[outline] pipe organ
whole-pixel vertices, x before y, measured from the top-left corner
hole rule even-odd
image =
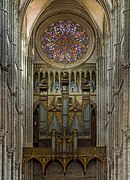
[[[83,146],[96,146],[96,68],[94,64],[86,64],[85,67],[81,67],[70,71],[69,69],[65,70],[56,70],[49,67],[45,67],[44,65],[34,65],[34,97],[33,136],[33,143],[34,147],[48,147],[52,149],[52,153],[77,153],[78,149]]]

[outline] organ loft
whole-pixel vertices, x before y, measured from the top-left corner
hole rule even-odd
[[[76,16],[72,15],[71,19],[67,14],[62,18],[56,15],[55,20],[50,19],[50,21],[42,23],[38,29],[35,36],[30,45],[31,47],[36,37],[36,49],[35,56],[39,55],[40,57],[35,59],[33,67],[33,148],[24,148],[24,165],[33,157],[34,168],[37,169],[35,160],[41,163],[43,177],[50,178],[54,171],[62,177],[68,178],[68,167],[72,166],[72,171],[75,169],[76,176],[80,176],[83,178],[89,178],[89,176],[95,177],[96,172],[91,170],[92,166],[95,167],[97,162],[99,164],[98,173],[104,178],[106,178],[106,154],[105,147],[96,147],[97,119],[97,70],[96,63],[86,61],[91,56],[93,51],[96,51],[94,35],[94,29],[85,21],[81,19],[81,23],[77,21]],[[39,59],[42,57],[46,63],[42,63]],[[82,173],[78,173],[78,165]],[[91,166],[90,171],[87,170],[87,167]],[[26,174],[26,165],[25,168],[25,176]],[[71,172],[70,177],[74,174]],[[56,171],[58,167],[60,171]],[[41,171],[38,169],[37,173]]]

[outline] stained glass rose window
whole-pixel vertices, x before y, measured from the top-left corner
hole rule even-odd
[[[89,45],[89,38],[85,30],[77,23],[67,20],[63,21],[59,21],[52,24],[47,28],[42,37],[42,48],[44,52],[50,60],[51,59],[53,62],[58,63],[65,63],[65,64],[69,63],[73,63],[77,61],[82,57],[85,55]]]

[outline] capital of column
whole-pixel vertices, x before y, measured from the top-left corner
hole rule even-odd
[[[0,62],[0,66],[2,70],[8,72],[8,66],[7,65],[3,65],[1,61]]]
[[[130,134],[127,134],[126,137],[126,142],[129,143],[130,143]]]
[[[123,134],[126,138],[126,142],[129,143],[130,141],[130,127],[128,126],[126,126],[123,130]]]
[[[1,145],[3,141],[3,137],[0,136],[0,143]]]
[[[0,143],[1,145],[5,136],[5,133],[3,129],[1,129],[0,132]]]
[[[11,147],[8,147],[7,151],[7,155],[9,159],[11,159],[14,152],[15,152],[15,148],[13,146],[9,146]]]
[[[15,91],[11,91],[11,96],[17,97],[17,92]]]
[[[120,159],[122,157],[123,151],[122,147],[118,147],[116,150],[116,153]]]
[[[10,160],[12,157],[13,152],[9,151],[7,151],[7,155]]]
[[[104,56],[100,55],[102,56],[97,57],[96,62],[98,62],[104,59]]]
[[[117,11],[118,6],[119,8],[119,3],[116,1],[115,0],[113,7],[113,11],[112,9],[113,12]]]
[[[20,161],[19,163],[18,159],[15,163],[15,169],[17,170],[19,167],[21,163]]]
[[[122,66],[122,70],[125,71],[129,69],[130,67],[130,63],[127,64],[123,65]]]
[[[32,63],[33,62],[33,58],[29,56],[27,56],[26,59],[29,63],[31,62]]]
[[[114,160],[111,158],[109,158],[108,161],[112,169],[114,168]]]

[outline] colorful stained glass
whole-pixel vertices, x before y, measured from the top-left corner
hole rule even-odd
[[[66,21],[59,21],[54,23],[47,28],[42,37],[42,47],[44,52],[47,56],[50,59],[54,62],[59,63],[63,63],[67,64],[68,63],[72,63],[78,61],[86,52],[89,45],[89,39],[87,34],[85,30],[78,24],[68,20],[64,20]]]

